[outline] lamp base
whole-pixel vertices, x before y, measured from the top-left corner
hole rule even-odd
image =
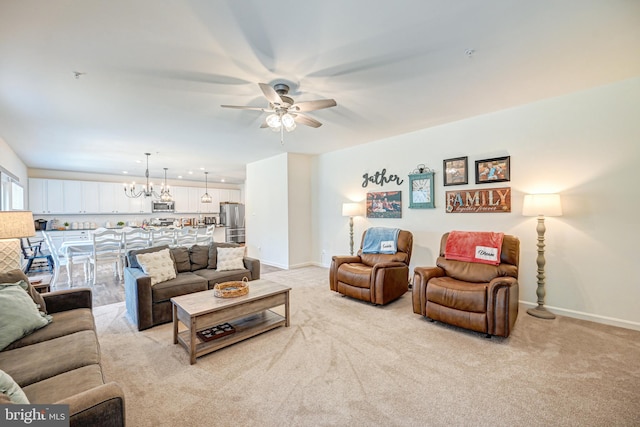
[[[535,317],[545,319],[554,319],[557,317],[552,313],[550,312],[543,306],[538,305],[540,306],[538,306],[534,308],[527,309],[527,313]]]

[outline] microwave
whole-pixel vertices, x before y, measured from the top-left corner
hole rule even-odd
[[[152,204],[152,212],[174,212],[174,203],[173,201],[169,202],[153,201]]]

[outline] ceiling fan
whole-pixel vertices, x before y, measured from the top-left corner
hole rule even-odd
[[[263,83],[258,84],[269,103],[268,108],[245,106],[221,105],[224,108],[229,108],[260,111],[271,113],[260,126],[262,128],[271,128],[272,130],[281,132],[281,143],[283,132],[285,129],[289,132],[295,129],[297,123],[316,128],[320,127],[322,123],[315,119],[302,113],[337,106],[335,99],[325,99],[297,102],[287,95],[290,89],[288,85],[283,83],[278,83],[273,86]]]

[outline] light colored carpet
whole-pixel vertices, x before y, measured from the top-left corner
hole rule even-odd
[[[327,268],[311,267],[265,274],[263,278],[291,286],[291,327],[273,330],[201,358],[192,366],[184,347],[172,344],[172,328],[170,323],[139,332],[126,320],[124,302],[95,308],[105,379],[118,382],[125,390],[127,422],[131,426],[451,426],[640,426],[640,332],[563,317],[550,321],[529,317],[522,308],[514,331],[509,339],[493,338],[426,320],[412,312],[410,292],[388,306],[378,307],[341,296],[329,290]]]

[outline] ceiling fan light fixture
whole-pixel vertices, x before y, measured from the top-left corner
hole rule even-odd
[[[266,122],[269,127],[273,129],[275,128],[279,129],[281,125],[281,121],[280,117],[276,114],[271,114],[266,118]]]
[[[281,121],[282,125],[289,131],[294,130],[296,125],[292,115],[288,113],[286,113],[282,116]]]

